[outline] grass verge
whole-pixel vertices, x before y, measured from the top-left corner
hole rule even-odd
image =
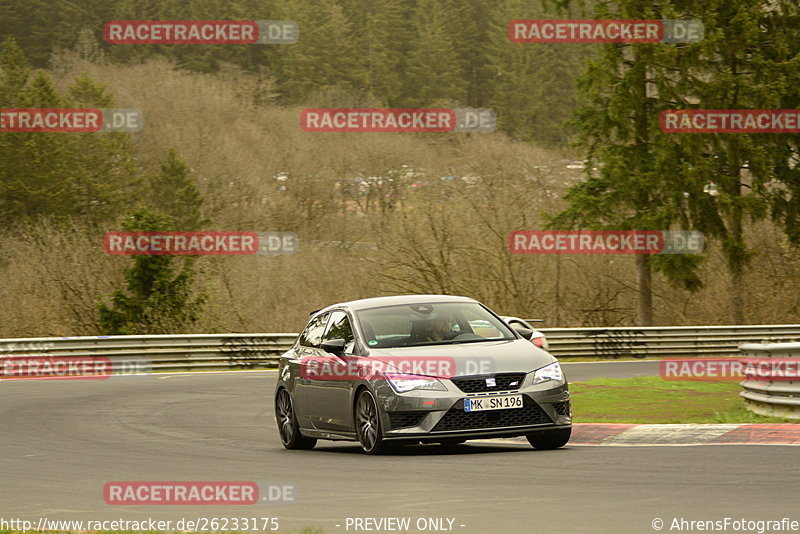
[[[743,399],[739,396],[740,386],[737,382],[668,381],[658,377],[637,377],[624,379],[613,379],[599,378],[584,382],[571,383],[573,422],[578,423],[596,422],[605,423],[780,423],[799,421],[754,414],[745,408]]]

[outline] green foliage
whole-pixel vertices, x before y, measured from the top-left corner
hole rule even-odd
[[[86,19],[86,9],[78,2],[67,0],[0,0],[0,36],[15,38],[35,66],[44,68],[54,47],[64,47],[73,45],[77,37],[77,31]]]
[[[203,203],[202,196],[191,177],[188,165],[177,157],[175,148],[169,150],[166,161],[162,163],[160,173],[150,177],[150,205],[159,213],[170,217],[174,222],[176,228],[181,231],[196,231],[209,222],[203,217],[201,208]]]
[[[577,93],[575,81],[583,64],[597,52],[596,45],[578,44],[528,44],[511,42],[507,36],[508,23],[512,20],[549,18],[550,14],[536,3],[525,0],[500,0],[493,8],[487,37],[487,65],[484,76],[490,83],[485,83],[488,93],[488,106],[495,110],[503,130],[516,138],[554,145],[564,142],[568,131],[564,124],[571,116],[577,105]]]
[[[498,113],[500,129],[516,138],[554,145],[565,143],[569,132],[562,124],[576,106],[574,80],[582,62],[596,50],[592,45],[534,45],[509,42],[506,29],[511,18],[551,18],[559,14],[542,7],[543,2],[514,0],[276,0],[270,2],[243,0],[30,0],[26,9],[9,0],[0,0],[0,15],[6,10],[8,18],[0,17],[0,35],[15,36],[39,68],[44,66],[54,48],[75,46],[87,28],[100,40],[103,23],[109,20],[293,20],[300,25],[301,39],[294,45],[118,45],[100,44],[113,62],[137,62],[159,54],[173,59],[180,68],[202,72],[214,72],[231,63],[253,72],[267,72],[278,84],[282,104],[314,103],[328,106],[452,107],[491,107]]]
[[[454,40],[452,29],[454,25],[452,18],[458,13],[437,0],[420,0],[414,12],[414,32],[416,45],[409,56],[405,89],[405,101],[409,106],[455,105],[466,102],[467,90],[467,82],[463,75],[465,71],[457,52],[457,44]]]
[[[5,107],[11,107],[20,102],[20,95],[27,83],[30,76],[31,69],[23,51],[18,45],[15,39],[9,37],[3,42],[0,57],[0,106]]]
[[[295,103],[303,101],[312,93],[335,89],[350,91],[361,85],[360,80],[364,73],[358,68],[358,52],[352,24],[348,21],[342,8],[336,0],[305,0],[294,4],[293,16],[300,27],[301,37],[298,43],[285,46],[280,72],[284,79],[282,93],[286,101]]]
[[[760,0],[716,0],[700,3],[676,1],[675,6],[706,24],[705,40],[685,46],[670,48],[663,65],[655,71],[657,90],[673,108],[730,109],[776,109],[797,107],[797,80],[800,75],[800,28],[797,24],[800,8],[795,2]],[[735,323],[743,320],[742,299],[744,266],[753,254],[745,238],[745,224],[762,219],[772,214],[777,222],[783,223],[790,238],[797,239],[796,218],[787,208],[792,205],[800,192],[796,168],[798,135],[769,134],[681,134],[671,136],[672,144],[664,149],[665,157],[682,163],[681,185],[690,192],[683,214],[696,228],[718,239],[725,255],[732,278],[731,283]],[[702,193],[702,186],[710,182],[716,184],[720,196],[710,199]],[[666,185],[675,192],[677,184],[673,177]]]
[[[566,197],[569,207],[551,219],[551,227],[585,225],[590,227],[660,229],[676,227],[699,230],[720,242],[733,278],[734,321],[741,322],[742,271],[750,253],[744,235],[744,222],[761,220],[770,213],[785,224],[791,239],[800,240],[795,224],[799,181],[797,135],[757,134],[664,134],[657,125],[661,111],[668,109],[761,109],[797,107],[798,101],[797,79],[800,74],[800,29],[787,23],[798,20],[799,8],[796,3],[761,0],[717,0],[706,2],[672,1],[656,4],[642,0],[624,0],[599,3],[595,18],[701,19],[707,28],[704,41],[680,45],[604,45],[602,57],[589,63],[578,84],[585,99],[575,122],[581,133],[580,142],[587,150],[587,181],[572,187]],[[698,287],[697,260],[654,259],[651,265],[672,280],[691,288]],[[710,181],[716,184],[720,193],[715,199],[702,190]]]
[[[0,160],[4,163],[0,168],[0,222],[7,224],[43,216],[62,217],[79,216],[88,224],[97,224],[112,217],[136,184],[128,134],[120,133],[7,133],[0,135]],[[84,75],[78,77],[65,95],[59,94],[48,75],[42,72],[32,73],[26,59],[12,38],[5,42],[0,55],[0,101],[2,107],[33,108],[74,107],[100,108],[113,106],[113,97],[105,92],[105,88]]]
[[[205,301],[205,295],[194,296],[193,283],[195,275],[192,258],[178,258],[167,255],[143,255],[133,257],[134,265],[124,271],[124,275],[127,292],[120,290],[114,291],[111,296],[111,307],[102,302],[97,305],[100,326],[105,334],[122,335],[172,333],[177,332],[195,322]],[[123,231],[169,231],[175,229],[170,217],[158,215],[140,208],[122,223]]]
[[[348,21],[353,28],[359,28],[354,33],[356,56],[362,75],[363,90],[366,100],[379,102],[389,106],[399,106],[403,100],[403,74],[406,70],[408,55],[413,43],[413,24],[407,15],[410,9],[408,0],[379,0],[368,2],[357,0],[343,0],[341,3]]]
[[[574,121],[579,133],[578,142],[586,151],[586,180],[572,187],[565,196],[569,206],[549,219],[550,228],[629,229],[664,230],[677,226],[685,228],[687,220],[682,215],[682,184],[675,184],[678,190],[664,186],[675,174],[682,161],[676,157],[666,157],[660,148],[673,142],[659,128],[659,111],[666,105],[657,92],[652,90],[652,69],[663,62],[667,47],[661,44],[603,44],[601,56],[589,61],[578,83],[582,103]],[[645,268],[654,268],[672,281],[693,290],[701,287],[696,271],[700,260],[650,259]],[[664,18],[648,0],[626,0],[619,2],[598,4],[594,18],[622,18],[655,19]],[[649,291],[649,284],[640,286],[641,291]]]

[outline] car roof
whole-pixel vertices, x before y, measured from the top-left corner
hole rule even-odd
[[[314,312],[316,314],[336,308],[346,308],[355,311],[379,307],[398,305],[411,304],[455,302],[462,302],[477,303],[478,301],[469,297],[448,295],[404,295],[380,297],[362,299],[335,304]]]

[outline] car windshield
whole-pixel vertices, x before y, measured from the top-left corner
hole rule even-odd
[[[514,335],[507,326],[478,303],[462,302],[447,302],[445,303],[420,303],[372,308],[356,312],[368,346],[372,348],[384,348],[481,342],[516,339]]]

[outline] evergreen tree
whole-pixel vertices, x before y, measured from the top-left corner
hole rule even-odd
[[[796,2],[764,0],[716,0],[699,3],[677,0],[674,7],[704,22],[706,29],[705,38],[700,42],[672,49],[672,54],[655,73],[659,94],[674,109],[769,109],[796,108],[798,103],[797,81],[800,77],[800,28],[798,24],[800,9]],[[732,320],[736,325],[745,322],[744,295],[747,290],[744,278],[745,267],[752,254],[745,237],[745,223],[768,217],[771,207],[777,220],[785,223],[788,236],[800,242],[796,226],[796,211],[786,209],[796,204],[800,186],[796,168],[798,135],[776,134],[687,134],[673,134],[657,161],[670,162],[670,168],[664,168],[664,175],[671,177],[672,205],[679,205],[681,190],[690,193],[683,207],[695,226],[721,243],[731,277],[730,287]],[[703,193],[703,187],[712,181],[720,194],[712,196]]]
[[[294,8],[291,14],[293,19],[299,24],[301,35],[298,43],[282,46],[281,77],[283,81],[282,93],[285,100],[294,103],[303,101],[313,92],[325,91],[335,89],[349,93],[358,88],[363,87],[363,71],[358,69],[357,48],[351,25],[342,9],[335,0],[300,0],[291,3]]]
[[[776,219],[790,224],[795,220],[788,210],[800,190],[797,167],[797,136],[777,134],[664,134],[657,125],[661,111],[668,109],[767,109],[796,105],[800,39],[797,25],[798,5],[787,1],[718,0],[700,3],[683,0],[654,4],[637,0],[602,3],[596,18],[651,19],[701,19],[706,27],[705,39],[697,43],[677,45],[604,45],[602,58],[589,64],[580,84],[587,99],[576,120],[588,153],[588,180],[570,189],[566,198],[571,206],[553,219],[552,226],[580,223],[601,228],[669,229],[671,225],[699,230],[721,242],[731,276],[731,304],[733,323],[743,323],[744,268],[750,254],[744,235],[745,222],[767,217],[771,208]],[[639,256],[639,324],[648,323],[651,267],[693,289],[701,284],[694,269],[701,258],[690,256]],[[719,196],[706,195],[703,188],[712,181]],[[788,235],[800,238],[795,229],[787,228]],[[619,4],[619,11],[601,11]]]
[[[771,214],[775,221],[781,224],[786,234],[794,245],[800,242],[800,136],[794,133],[768,137],[773,143],[774,157],[774,183],[764,182],[764,193],[770,200]],[[800,28],[800,7],[795,1],[781,0],[774,11],[762,19],[763,26],[768,29],[775,42],[781,45],[765,50],[765,55],[772,61],[776,60],[776,66],[782,78],[784,88],[779,109],[800,109],[800,84],[796,83],[800,76],[800,38],[797,33]]]
[[[114,133],[91,133],[71,134],[74,145],[70,159],[71,172],[75,175],[74,185],[76,201],[73,212],[81,218],[85,223],[94,224],[109,220],[117,214],[119,209],[139,190],[141,184],[136,175],[130,134],[122,132]],[[97,83],[85,74],[80,74],[69,88],[68,97],[70,106],[101,109],[114,107],[113,95],[106,93],[105,85]]]
[[[613,230],[666,230],[686,220],[681,217],[681,206],[670,201],[675,193],[664,185],[663,167],[679,167],[679,162],[674,159],[657,163],[661,145],[670,146],[672,141],[659,131],[659,111],[665,107],[652,83],[651,71],[669,52],[669,45],[660,44],[605,44],[600,58],[588,62],[586,69],[579,81],[582,103],[576,119],[581,144],[587,151],[587,180],[571,187],[565,197],[570,206],[551,219],[549,226],[553,228],[574,227]],[[700,258],[695,256],[662,256],[655,260],[648,255],[636,255],[637,279],[637,325],[644,326],[652,324],[652,268],[657,268],[674,282],[681,282],[689,289],[699,288],[700,282],[695,270]],[[650,0],[621,0],[599,4],[594,19],[666,19]]]
[[[171,148],[168,153],[166,161],[162,163],[160,173],[152,176],[150,180],[150,192],[151,204],[160,214],[168,216],[173,220],[177,229],[181,231],[196,231],[209,222],[202,215],[203,198],[191,176],[189,166],[177,157],[175,149]]]
[[[412,42],[410,21],[404,15],[408,12],[407,1],[381,0],[366,2],[362,0],[343,0],[341,4],[353,31],[357,53],[359,77],[364,85],[364,91],[372,100],[391,107],[400,107],[401,103],[406,56]]]
[[[445,7],[453,13],[450,24],[450,31],[456,44],[456,50],[461,62],[461,70],[467,84],[467,95],[465,105],[472,107],[483,107],[487,106],[492,81],[494,80],[492,69],[488,59],[489,47],[489,39],[494,36],[494,28],[490,25],[491,11],[498,3],[494,0],[443,0]]]
[[[23,51],[18,45],[16,41],[13,37],[7,37],[3,43],[0,52],[0,106],[5,107],[15,107],[20,101],[20,96],[24,89],[29,79],[31,72],[29,63]]]
[[[409,55],[404,99],[407,105],[425,107],[444,105],[465,105],[467,98],[467,82],[462,68],[462,64],[451,31],[454,15],[442,3],[435,0],[419,0],[414,13],[414,46]]]
[[[99,323],[104,333],[111,335],[124,335],[174,333],[186,328],[196,321],[205,300],[205,295],[195,296],[193,291],[194,273],[192,258],[187,257],[181,258],[165,255],[142,255],[133,257],[133,266],[124,271],[126,291],[116,290],[111,294],[111,306],[98,302]],[[162,216],[140,209],[122,223],[123,230],[131,232],[140,231],[169,231],[175,227],[169,217]]]
[[[60,133],[45,133],[41,132],[23,133],[6,132],[0,136],[0,160],[4,161],[0,169],[0,216],[5,224],[20,219],[29,219],[44,215],[62,216],[71,213],[75,200],[73,193],[73,176],[69,163],[69,157],[72,153],[72,140]],[[56,92],[48,76],[38,72],[28,86],[19,91],[12,85],[2,89],[7,94],[17,91],[17,98],[10,106],[24,108],[39,108],[62,107],[65,102]],[[6,75],[7,79],[18,80],[20,75]]]
[[[566,123],[577,108],[577,93],[576,80],[580,72],[580,66],[598,52],[595,44],[538,44],[512,42],[508,37],[508,24],[515,19],[542,19],[552,17],[552,13],[545,10],[538,4],[522,0],[502,0],[496,4],[491,14],[491,31],[488,37],[487,51],[488,73],[492,83],[487,85],[488,107],[494,109],[499,119],[499,126],[512,137],[552,145],[565,144],[569,133]]]
[[[0,160],[4,161],[0,169],[0,221],[4,223],[43,216],[61,217],[78,216],[84,223],[95,224],[110,218],[136,186],[129,137],[127,133],[107,133],[7,132],[0,135]],[[92,108],[113,107],[113,98],[104,92],[104,87],[96,84],[86,75],[79,76],[66,96],[59,95],[48,76],[41,72],[30,78],[30,69],[24,56],[12,40],[6,43],[0,55],[0,101],[3,107],[37,108],[85,107]]]

